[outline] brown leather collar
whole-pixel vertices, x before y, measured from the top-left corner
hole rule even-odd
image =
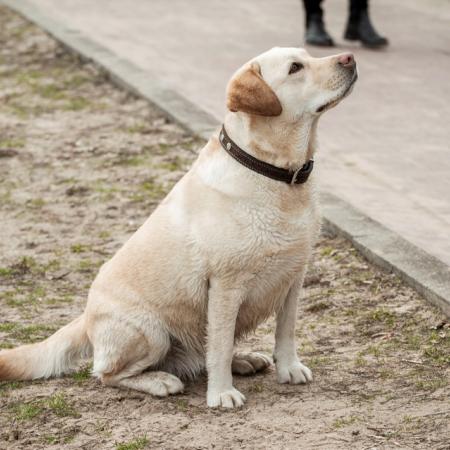
[[[313,169],[314,162],[312,159],[307,162],[301,167],[295,171],[281,168],[270,164],[260,160],[247,153],[231,140],[223,126],[219,136],[219,139],[223,148],[237,161],[249,169],[262,175],[275,180],[284,182],[288,184],[301,184],[306,182]]]

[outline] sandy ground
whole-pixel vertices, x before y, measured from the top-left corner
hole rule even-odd
[[[205,407],[205,377],[188,385],[184,394],[166,399],[156,399],[140,393],[103,387],[89,376],[88,363],[73,375],[50,381],[0,383],[0,449],[104,449],[135,450],[147,448],[184,449],[236,448],[413,449],[450,449],[449,325],[442,315],[392,275],[381,272],[364,261],[348,243],[341,239],[324,236],[317,247],[298,315],[298,346],[304,362],[312,368],[316,379],[308,386],[277,385],[273,370],[250,378],[236,377],[235,384],[249,398],[245,407],[237,411],[210,410]],[[95,68],[76,59],[34,26],[0,6],[0,346],[4,348],[40,340],[82,312],[87,292],[98,268],[145,219],[157,203],[192,162],[201,144],[146,104],[111,85]],[[271,354],[273,343],[273,321],[269,321],[241,346]]]

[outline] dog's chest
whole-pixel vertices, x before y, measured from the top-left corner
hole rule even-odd
[[[248,258],[247,264],[255,270],[251,271],[256,274],[267,275],[277,273],[279,269],[284,268],[283,272],[293,270],[295,271],[299,263],[307,257],[317,233],[319,223],[314,207],[310,206],[298,212],[295,211],[284,213],[277,209],[266,208],[262,210],[256,208],[247,210],[243,222],[241,237],[241,255],[244,261]]]
[[[238,333],[240,334],[250,331],[281,307],[292,284],[303,275],[310,257],[317,233],[319,223],[312,211],[305,210],[297,216],[284,217],[268,212],[264,217],[260,216],[253,217],[244,238],[246,245],[242,245],[241,260],[247,269],[243,268],[241,276],[245,278],[244,282],[247,287],[247,293],[246,298],[241,307],[238,317]]]

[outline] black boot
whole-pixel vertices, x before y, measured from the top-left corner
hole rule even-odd
[[[311,45],[320,46],[334,46],[333,40],[330,36],[325,29],[324,23],[321,14],[312,14],[307,17],[306,26],[305,40],[307,44]]]
[[[388,45],[388,41],[387,38],[380,36],[374,28],[369,18],[368,9],[366,9],[359,11],[351,11],[345,33],[344,38],[348,40],[360,40],[364,46],[371,48],[379,48]]]

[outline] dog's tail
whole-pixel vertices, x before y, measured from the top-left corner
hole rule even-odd
[[[5,380],[27,380],[57,376],[64,374],[75,368],[77,362],[80,358],[89,356],[92,352],[92,348],[86,332],[85,316],[82,315],[67,325],[45,340],[39,343],[21,346],[17,348],[0,351],[0,381]]]

